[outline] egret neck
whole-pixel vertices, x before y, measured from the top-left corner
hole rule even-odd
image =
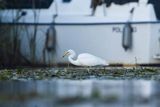
[[[68,60],[74,65],[80,66],[81,65],[78,61],[73,59],[74,58],[76,57],[76,53],[74,52],[70,53],[70,55],[68,56]]]

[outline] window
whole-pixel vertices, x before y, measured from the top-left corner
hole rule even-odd
[[[158,0],[150,0],[147,2],[153,4],[156,15],[157,19],[160,20],[160,1]]]
[[[52,3],[54,0],[5,0],[5,8],[8,9],[33,9],[31,8],[40,9],[45,9],[49,8]]]
[[[63,0],[64,3],[68,3],[72,1],[70,0]]]

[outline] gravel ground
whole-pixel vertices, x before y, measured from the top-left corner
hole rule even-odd
[[[41,80],[60,79],[70,79],[74,80],[89,79],[98,79],[103,80],[107,79],[120,80],[134,79],[155,80],[160,80],[160,68],[156,67],[116,67],[89,67],[91,68],[83,67],[63,67],[59,68],[55,67],[57,68],[26,68],[8,69],[4,69],[0,70],[0,80]]]

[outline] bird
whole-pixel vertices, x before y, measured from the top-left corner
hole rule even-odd
[[[69,50],[64,52],[63,57],[68,56],[68,59],[71,64],[78,66],[89,66],[87,67],[96,66],[108,66],[109,65],[105,60],[91,54],[87,53],[83,53],[78,55],[77,59],[73,59],[76,57],[76,54],[74,50],[70,49]]]

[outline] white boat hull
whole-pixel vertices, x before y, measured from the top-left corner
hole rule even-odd
[[[53,59],[52,63],[65,63],[67,62],[67,58],[62,58],[63,52],[69,49],[71,49],[75,50],[77,54],[83,53],[85,52],[93,54],[100,57],[104,59],[111,64],[146,64],[159,63],[160,61],[157,55],[160,51],[159,43],[158,38],[159,40],[159,30],[160,28],[158,22],[157,24],[149,23],[133,23],[132,26],[134,30],[133,33],[132,45],[133,44],[132,48],[126,51],[125,50],[122,46],[122,34],[123,28],[125,23],[91,23],[93,24],[87,23],[58,23],[55,25],[56,31],[56,36],[57,40],[56,45],[56,53]],[[43,51],[45,40],[45,35],[46,29],[49,27],[46,25],[40,25],[38,29],[39,29],[37,34],[37,45],[36,56],[37,62],[41,62],[42,61]],[[22,46],[23,46],[27,47],[27,43],[26,38],[23,34],[24,39],[23,37],[22,42]],[[25,53],[29,52],[29,48],[22,48],[22,53],[27,54]]]

